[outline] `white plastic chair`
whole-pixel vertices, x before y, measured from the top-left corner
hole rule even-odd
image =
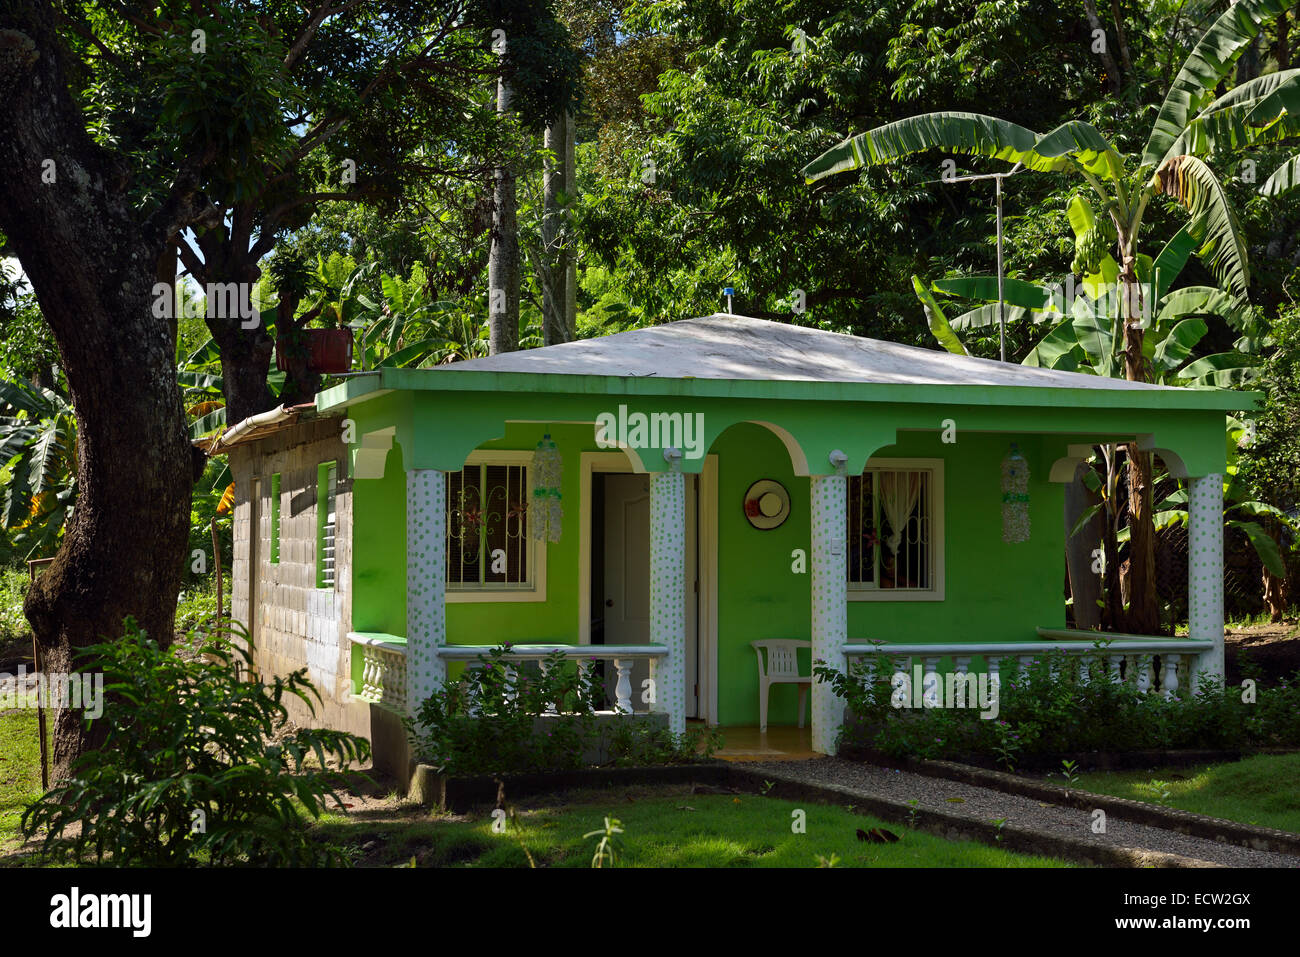
[[[807,693],[812,683],[812,676],[799,675],[798,650],[812,647],[811,641],[782,639],[778,640],[763,640],[751,642],[758,659],[760,732],[765,732],[767,728],[768,702],[771,685],[782,683],[797,684],[799,693],[798,728],[804,728]]]

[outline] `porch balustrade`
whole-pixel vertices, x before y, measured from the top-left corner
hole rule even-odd
[[[849,642],[844,647],[844,654],[851,660],[861,660],[870,668],[913,673],[914,661],[921,664],[923,677],[938,674],[944,659],[951,659],[953,670],[960,674],[969,673],[976,658],[983,659],[987,674],[1000,676],[1015,670],[1026,669],[1049,652],[1060,652],[1071,658],[1068,666],[1082,684],[1106,679],[1131,683],[1141,694],[1157,693],[1166,698],[1195,693],[1201,658],[1214,653],[1216,644],[1211,640],[1124,635],[1110,635],[1062,629],[1039,629],[1039,641],[994,643],[947,643]],[[925,696],[931,705],[937,704],[938,683],[926,682]],[[1110,641],[1098,647],[1098,639]]]
[[[578,645],[556,644],[513,644],[502,660],[516,664],[536,661],[541,667],[549,656],[559,651],[566,660],[575,661],[580,669],[586,669],[598,660],[610,660],[616,670],[615,707],[619,713],[633,713],[632,669],[638,660],[658,661],[669,652],[662,645]],[[402,715],[409,713],[406,692],[406,641],[400,637],[367,633],[349,633],[349,639],[362,649],[362,677],[360,690],[353,695]],[[441,645],[435,651],[441,662],[462,661],[469,667],[480,667],[479,657],[491,650],[491,646],[475,645]],[[410,713],[420,704],[411,702]],[[509,668],[507,675],[512,675],[515,669]]]
[[[394,636],[380,636],[349,633],[350,640],[362,649],[362,671],[359,691],[354,692],[353,696],[405,716],[407,699],[406,691],[407,669],[405,640]]]

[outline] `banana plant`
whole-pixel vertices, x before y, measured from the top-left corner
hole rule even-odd
[[[76,420],[71,402],[59,391],[39,387],[24,378],[0,382],[0,472],[5,478],[3,499],[0,503],[0,525],[12,534],[12,544],[28,546],[28,557],[47,554],[56,547],[66,522],[71,516],[76,501]]]
[[[1195,285],[1170,290],[1194,245],[1186,225],[1168,242],[1156,259],[1138,263],[1149,297],[1143,307],[1143,361],[1149,381],[1161,384],[1222,387],[1247,384],[1259,377],[1260,358],[1253,350],[1258,346],[1261,329],[1257,312],[1247,303],[1216,287]],[[1080,284],[1044,286],[1013,278],[1003,280],[1007,323],[1049,324],[1047,331],[1021,362],[1026,365],[1119,378],[1125,375],[1124,339],[1121,324],[1123,286],[1115,281],[1119,269],[1108,254],[1101,257],[1094,272],[1085,274]],[[959,336],[999,322],[997,279],[991,276],[953,277],[926,283],[914,275],[912,282],[937,343],[956,354],[970,354]],[[1192,358],[1197,345],[1210,332],[1210,320],[1220,321],[1240,334],[1233,351]],[[1069,201],[1069,219],[1079,241],[1095,227],[1078,195]],[[982,302],[949,321],[939,299]]]
[[[1074,119],[1044,134],[996,117],[966,112],[927,113],[896,121],[845,139],[809,163],[802,172],[810,184],[839,172],[877,165],[931,149],[1017,163],[1034,172],[1079,176],[1090,190],[1095,204],[1084,203],[1094,231],[1100,218],[1110,221],[1076,244],[1076,266],[1086,274],[1114,272],[1121,289],[1121,308],[1107,340],[1096,321],[1076,332],[1073,316],[1051,331],[1060,335],[1047,344],[1054,361],[1073,351],[1081,336],[1099,359],[1106,344],[1121,358],[1126,379],[1148,382],[1151,374],[1142,313],[1142,272],[1160,284],[1160,265],[1141,259],[1141,229],[1148,205],[1162,195],[1182,206],[1188,215],[1186,238],[1224,291],[1240,301],[1247,298],[1249,271],[1246,243],[1223,186],[1203,156],[1281,140],[1300,133],[1300,122],[1292,108],[1300,87],[1300,71],[1284,70],[1244,82],[1221,96],[1215,93],[1241,54],[1254,43],[1266,22],[1293,7],[1298,0],[1240,0],[1221,14],[1201,37],[1173,80],[1140,155],[1126,157],[1094,126]],[[1135,551],[1129,570],[1133,604],[1127,624],[1130,631],[1154,633],[1160,626],[1154,581],[1154,532],[1151,513],[1151,455],[1131,446],[1127,460],[1129,503]],[[1113,245],[1114,256],[1102,251]]]
[[[1294,536],[1300,536],[1300,526],[1295,517],[1286,511],[1268,503],[1249,498],[1247,490],[1238,479],[1240,451],[1248,441],[1251,431],[1249,423],[1235,416],[1229,416],[1225,438],[1227,455],[1223,489],[1224,524],[1243,533],[1256,553],[1263,567],[1279,579],[1286,578],[1287,570],[1277,539],[1260,521],[1286,529]],[[1154,520],[1157,530],[1179,526],[1186,527],[1188,522],[1188,491],[1186,485],[1180,481],[1177,487],[1157,504]],[[1119,542],[1125,541],[1128,536],[1121,532]]]

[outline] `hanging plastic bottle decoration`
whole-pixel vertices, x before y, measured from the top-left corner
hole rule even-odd
[[[1028,491],[1029,475],[1028,463],[1020,452],[1016,443],[1012,443],[1009,453],[1002,461],[1001,472],[1003,541],[1007,543],[1023,542],[1030,539],[1029,495]]]
[[[561,491],[563,464],[562,455],[547,432],[537,445],[531,464],[532,479],[531,532],[533,538],[540,541],[559,542],[562,532],[562,518]]]

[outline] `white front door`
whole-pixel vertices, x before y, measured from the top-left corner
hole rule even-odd
[[[603,607],[597,613],[604,621],[604,641],[608,645],[649,643],[649,476],[644,474],[604,473],[604,586]],[[695,475],[687,475],[686,605],[687,633],[686,663],[687,715],[694,718],[698,714],[697,675],[697,654],[695,494]],[[638,659],[632,674],[633,707],[635,711],[650,711],[650,704],[643,699],[649,672],[648,662]],[[611,666],[606,669],[606,690],[612,702],[616,670]]]

